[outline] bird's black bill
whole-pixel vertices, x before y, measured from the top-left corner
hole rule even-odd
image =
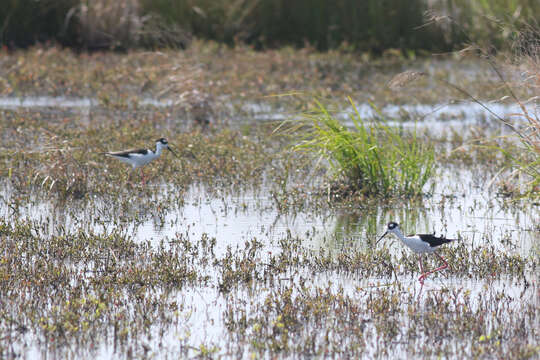
[[[170,147],[167,147],[168,150],[174,154],[174,157],[175,155],[178,159],[178,157],[177,153],[173,151]]]
[[[376,246],[380,241],[381,240],[389,233],[387,232],[385,232],[376,242]]]

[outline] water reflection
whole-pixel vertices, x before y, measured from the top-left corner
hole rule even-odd
[[[171,202],[171,191],[166,185],[153,201],[141,203],[127,197],[116,201],[98,198],[85,202],[69,203],[33,198],[24,203],[11,198],[10,190],[5,188],[1,194],[0,215],[10,219],[26,218],[38,224],[44,236],[51,236],[59,231],[72,232],[82,229],[96,233],[119,232],[132,237],[136,241],[158,244],[175,238],[178,233],[184,234],[193,239],[199,239],[205,234],[218,240],[218,251],[223,252],[229,246],[235,247],[255,238],[272,248],[282,239],[290,235],[302,239],[306,247],[338,252],[351,248],[365,248],[372,245],[389,220],[399,222],[406,233],[437,233],[452,238],[462,238],[473,246],[490,243],[497,249],[527,255],[538,241],[537,221],[540,217],[540,206],[515,204],[509,206],[505,202],[486,193],[482,186],[474,186],[475,178],[472,171],[465,169],[457,170],[436,180],[435,194],[431,197],[416,201],[408,200],[396,202],[382,201],[359,204],[357,208],[326,210],[313,212],[306,208],[299,211],[284,212],[279,210],[267,191],[247,191],[222,194],[217,196],[206,191],[205,187],[195,186],[185,193],[183,203]],[[399,250],[391,240],[387,246],[393,251]]]

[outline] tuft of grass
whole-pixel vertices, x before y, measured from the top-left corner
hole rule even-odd
[[[367,122],[362,119],[354,103],[349,98],[353,111],[350,117],[353,128],[349,128],[327,110],[324,105],[316,101],[317,107],[313,113],[305,115],[308,122],[309,128],[302,142],[296,145],[293,149],[313,153],[328,161],[335,178],[344,181],[349,191],[356,192],[361,192],[367,195],[392,196],[417,196],[422,194],[422,189],[434,172],[434,151],[431,146],[418,140],[415,129],[411,134],[404,133],[397,128],[388,125],[383,120],[379,121]]]

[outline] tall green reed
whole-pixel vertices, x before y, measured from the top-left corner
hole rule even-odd
[[[316,107],[313,112],[306,114],[304,123],[308,128],[302,141],[293,148],[297,150],[315,154],[328,161],[335,180],[343,183],[350,190],[372,196],[388,196],[392,197],[421,195],[424,186],[434,173],[434,152],[431,146],[419,140],[415,129],[410,133],[403,133],[398,128],[388,125],[384,120],[367,122],[362,119],[355,104],[351,101],[353,111],[349,118],[353,126],[349,128],[327,110],[323,104],[316,102]]]

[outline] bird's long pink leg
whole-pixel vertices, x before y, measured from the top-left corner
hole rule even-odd
[[[424,280],[427,276],[428,275],[435,272],[440,271],[447,268],[448,267],[448,263],[446,261],[443,257],[436,253],[434,254],[441,259],[443,262],[445,264],[435,269],[424,274],[420,277],[420,282],[424,283],[423,282],[423,278]],[[423,273],[423,270],[422,271]]]
[[[424,280],[424,279],[427,274],[424,274],[423,266],[422,261],[422,255],[419,255],[419,262],[421,271],[421,275],[419,279],[419,281],[423,286]]]
[[[144,171],[141,167],[141,174],[142,184],[145,185]]]
[[[131,186],[132,184],[131,179],[133,171],[135,170],[131,169],[130,170],[128,173],[127,180],[127,184],[128,182]]]

